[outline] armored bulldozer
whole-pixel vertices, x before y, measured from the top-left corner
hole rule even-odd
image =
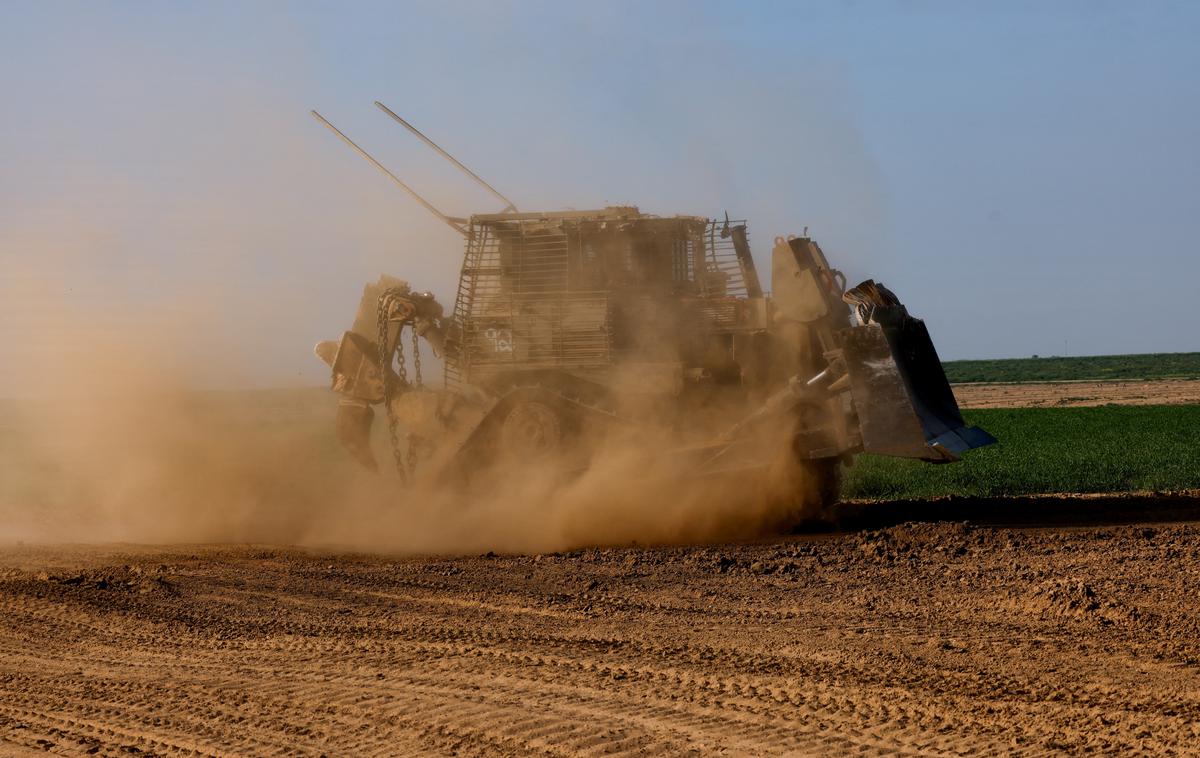
[[[982,430],[965,425],[925,326],[886,287],[869,280],[852,288],[809,236],[775,237],[771,253],[771,293],[764,289],[753,259],[745,222],[694,216],[656,216],[627,205],[587,211],[523,212],[391,111],[376,104],[506,203],[504,211],[454,219],[421,202],[465,238],[465,253],[453,308],[448,315],[435,297],[387,275],[365,287],[353,326],[339,340],[320,343],[315,351],[332,369],[332,389],[341,396],[337,420],[339,439],[367,468],[377,468],[370,432],[377,406],[387,415],[395,468],[401,478],[428,477],[461,484],[496,466],[584,468],[591,450],[614,435],[656,440],[655,451],[678,459],[699,475],[752,476],[784,459],[799,472],[797,498],[809,505],[825,505],[836,497],[840,468],[864,452],[944,463],[995,440]],[[426,385],[421,367],[422,342],[443,361],[443,380],[436,390]],[[406,190],[412,191],[315,112],[323,123]]]

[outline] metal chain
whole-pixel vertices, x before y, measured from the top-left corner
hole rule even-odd
[[[408,453],[407,458],[409,476],[415,475],[417,463],[424,444],[424,439],[410,432],[407,436]],[[411,333],[413,357],[415,388],[423,389],[423,384],[421,360],[419,345],[419,336],[414,325]]]
[[[396,297],[405,293],[401,288],[390,288],[380,295],[378,307],[377,326],[379,368],[384,391],[384,403],[388,421],[390,439],[395,468],[402,482],[407,483],[408,477],[398,437],[398,422],[391,403],[397,383],[402,389],[407,383],[406,372],[402,344],[399,338],[402,334],[403,327],[401,323],[395,350],[389,350],[388,345],[389,322],[392,306]],[[398,370],[399,382],[392,381],[390,370],[394,353],[398,361]]]
[[[412,342],[413,358],[415,373],[415,386],[418,388],[423,388],[423,384],[419,346],[419,339],[415,326],[412,330]]]
[[[408,379],[406,365],[406,361],[402,339],[404,325],[402,322],[398,328],[399,332],[397,339],[395,350],[395,354],[397,369],[397,374],[399,378],[399,384],[402,388],[408,386]]]
[[[423,440],[417,435],[413,433],[409,433],[406,437],[407,449],[407,462],[409,474],[414,476],[419,455],[418,450],[423,445]]]

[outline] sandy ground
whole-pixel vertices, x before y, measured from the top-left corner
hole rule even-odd
[[[1031,407],[1046,406],[1093,406],[1109,404],[1135,405],[1184,404],[1200,404],[1200,380],[1161,380],[1160,381],[1072,382],[1018,384],[1006,383],[957,384],[952,388],[961,408]]]
[[[1192,754],[1200,741],[1200,525],[1174,520],[1200,517],[1200,494],[1184,496],[1050,501],[980,504],[981,523],[886,523],[971,504],[860,506],[846,517],[858,530],[840,534],[795,536],[746,545],[650,549],[631,547],[526,557],[394,558],[263,547],[6,547],[0,554],[0,754],[189,755],[594,755],[598,754],[1035,755],[1057,752]],[[1064,515],[1073,526],[1016,526],[1048,514]]]

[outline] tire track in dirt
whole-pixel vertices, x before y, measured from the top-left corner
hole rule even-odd
[[[141,755],[677,755],[682,753],[868,755],[1040,755],[1058,752],[1187,752],[1200,735],[1200,621],[1188,610],[1200,568],[1200,526],[1173,525],[1027,530],[947,524],[910,524],[856,534],[695,548],[592,550],[548,556],[403,559],[233,548],[189,548],[185,554],[123,553],[108,564],[93,550],[72,569],[69,548],[54,553],[55,573],[39,573],[26,554],[0,554],[0,564],[22,565],[0,578],[0,746],[64,754]]]

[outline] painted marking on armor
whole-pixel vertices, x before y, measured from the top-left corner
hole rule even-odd
[[[514,352],[513,343],[510,329],[504,329],[490,328],[485,331],[485,337],[492,342],[494,352]]]

